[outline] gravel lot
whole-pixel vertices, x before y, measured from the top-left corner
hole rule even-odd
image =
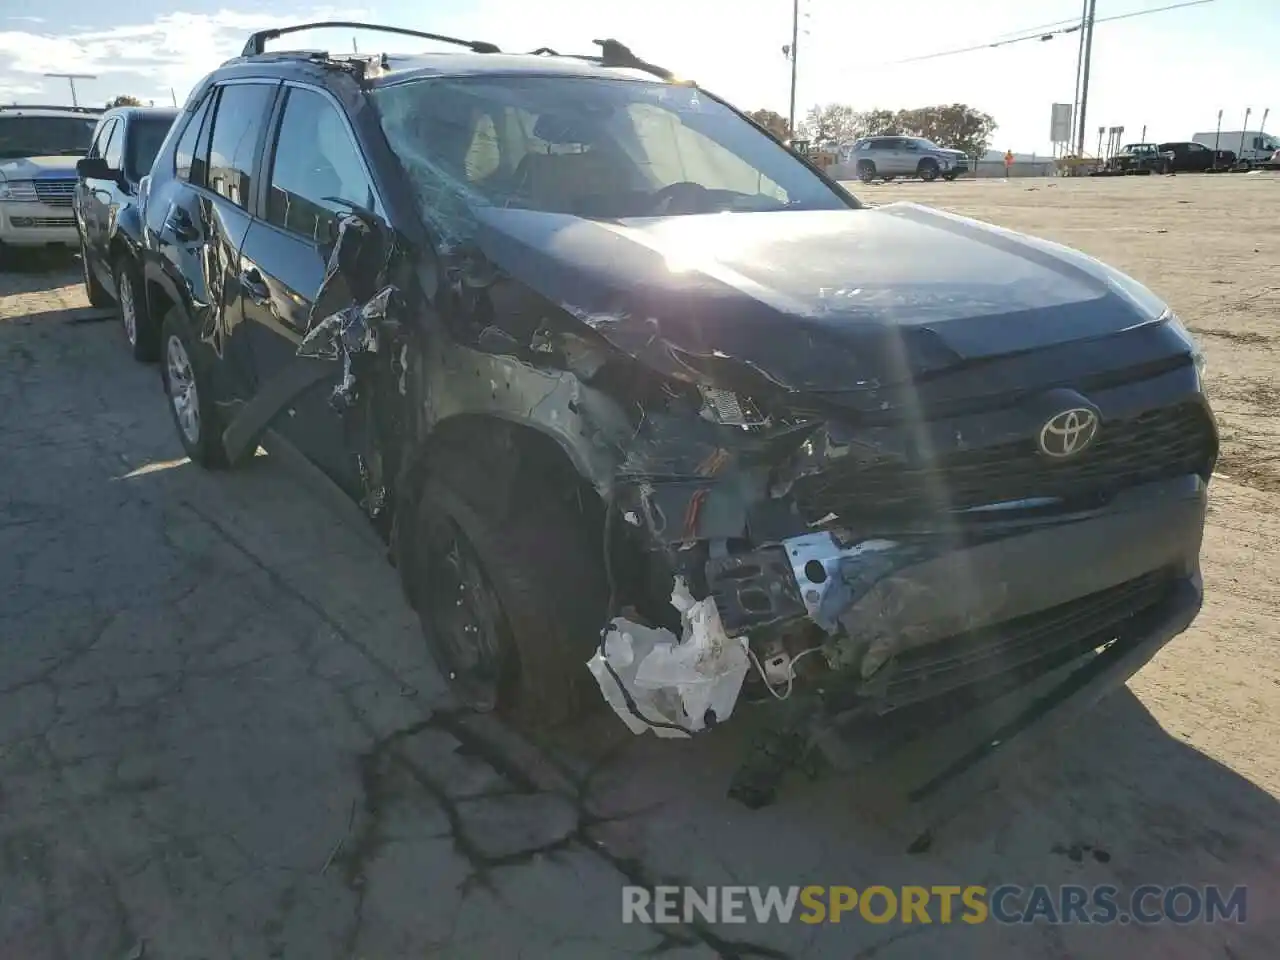
[[[854,185],[867,201],[917,200],[1069,243],[1127,270],[1165,296],[1201,338],[1225,441],[1205,545],[1206,606],[1197,624],[1112,698],[959,814],[922,854],[905,852],[914,834],[904,822],[855,807],[841,782],[791,784],[775,806],[751,813],[723,798],[739,746],[733,725],[690,744],[631,739],[607,713],[578,741],[536,745],[451,707],[377,544],[335,510],[326,491],[274,453],[236,474],[208,475],[182,460],[154,370],[131,362],[115,320],[85,306],[76,264],[30,262],[0,276],[0,827],[0,957],[193,960],[197,958],[606,957],[1068,957],[1271,958],[1280,939],[1280,452],[1280,176],[1242,176]],[[649,927],[620,924],[620,885],[666,881],[693,884],[1116,884],[1248,884],[1248,923],[1211,926],[900,925]]]

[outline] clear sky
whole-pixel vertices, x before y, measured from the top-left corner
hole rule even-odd
[[[90,0],[46,0],[25,6],[30,15],[0,14],[0,102],[70,102],[67,81],[44,79],[45,71],[97,74],[97,80],[78,81],[81,103],[100,103],[121,92],[167,104],[172,87],[180,103],[200,75],[237,51],[253,27],[328,18],[373,20],[491,41],[507,50],[529,50],[543,45],[574,52],[594,52],[592,38],[616,37],[648,60],[666,65],[747,109],[765,107],[787,113],[790,69],[780,47],[790,40],[791,0],[648,0],[626,4],[604,0],[380,0],[328,7],[290,0],[273,5],[243,0],[132,0],[126,5]],[[1081,16],[1081,0],[966,0],[962,2],[862,3],[857,0],[802,0],[797,115],[816,102],[846,102],[858,109],[913,107],[942,102],[965,102],[993,114],[999,125],[992,148],[1048,153],[1051,103],[1072,100],[1078,43],[1074,34],[908,64],[895,60],[961,48]],[[1280,130],[1280,0],[1214,0],[1198,6],[1096,26],[1088,122],[1090,151],[1099,125],[1124,125],[1126,140],[1138,140],[1145,124],[1151,140],[1182,139],[1215,127],[1218,108],[1224,109],[1223,129],[1240,129],[1245,107],[1253,107],[1249,128],[1257,128],[1264,107],[1275,110],[1266,128]],[[1097,18],[1165,6],[1178,0],[1098,0]],[[350,50],[350,33],[300,34],[292,43]],[[357,39],[363,51],[424,49],[402,41],[365,34]]]

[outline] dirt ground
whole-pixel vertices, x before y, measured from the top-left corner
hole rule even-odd
[[[184,462],[154,371],[128,358],[116,320],[86,307],[75,262],[0,274],[0,950],[2,960],[298,958],[738,958],[1194,958],[1270,960],[1280,939],[1280,328],[1280,176],[1252,176],[852,185],[867,202],[920,201],[1071,244],[1128,271],[1167,299],[1201,340],[1224,442],[1203,554],[1207,598],[1201,618],[1128,684],[977,798],[970,798],[927,850],[912,852],[909,824],[855,807],[846,781],[791,782],[774,806],[750,812],[724,796],[746,721],[686,743],[632,738],[603,707],[577,740],[532,744],[494,722],[460,713],[434,671],[382,551],[274,450],[237,473],[209,474]],[[1247,923],[1088,926],[913,924],[623,926],[620,889],[626,884],[1068,885],[1247,885]]]

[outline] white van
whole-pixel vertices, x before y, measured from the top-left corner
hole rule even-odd
[[[1216,149],[1229,150],[1236,153],[1238,163],[1251,167],[1264,165],[1280,147],[1280,137],[1260,131],[1224,131],[1219,132],[1195,133],[1193,140],[1212,149]]]

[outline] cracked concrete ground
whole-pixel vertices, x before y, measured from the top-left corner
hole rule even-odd
[[[750,813],[723,794],[742,736],[732,725],[689,744],[633,739],[603,711],[576,736],[533,745],[491,719],[457,713],[427,658],[417,626],[379,549],[357,525],[339,522],[326,492],[274,453],[240,473],[207,474],[183,461],[154,370],[129,360],[116,324],[85,306],[74,263],[0,276],[0,949],[2,958],[195,958],[668,957],[1272,957],[1277,940],[1280,653],[1275,623],[1280,498],[1264,489],[1219,485],[1205,553],[1210,601],[1200,622],[1121,692],[969,805],[918,855],[905,852],[915,833],[900,819],[857,807],[847,782],[790,783],[777,805]],[[1250,913],[1246,925],[1072,927],[916,924],[641,926],[620,923],[620,888],[627,883],[888,884],[1248,884]]]

